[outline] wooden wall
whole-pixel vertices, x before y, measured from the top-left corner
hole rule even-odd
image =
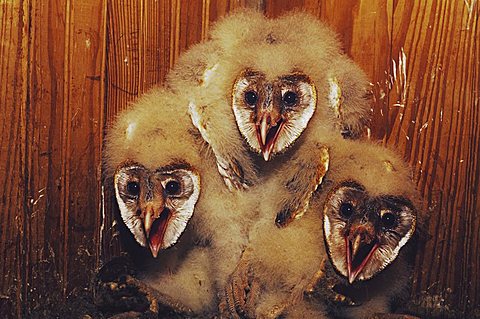
[[[301,8],[323,19],[341,34],[347,53],[366,70],[371,79],[375,98],[372,136],[398,148],[414,168],[417,185],[426,199],[425,207],[431,214],[430,229],[432,236],[418,256],[412,295],[414,302],[425,314],[449,317],[480,316],[480,220],[475,214],[480,211],[480,159],[480,69],[479,20],[480,6],[476,0],[295,0],[285,1],[263,0],[224,1],[218,0],[189,1],[117,0],[102,1],[84,0],[0,0],[0,122],[1,126],[0,163],[0,275],[0,318],[12,310],[17,317],[23,317],[44,302],[65,296],[74,290],[88,286],[91,274],[103,261],[118,253],[119,247],[113,231],[111,194],[103,191],[101,175],[101,156],[103,129],[127,104],[155,83],[160,83],[180,52],[205,37],[212,22],[233,9],[244,6],[255,7],[273,17],[293,8]]]

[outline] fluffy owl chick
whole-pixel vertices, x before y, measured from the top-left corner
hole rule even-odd
[[[232,270],[232,265],[238,260],[247,239],[247,229],[250,219],[256,214],[249,192],[228,192],[215,167],[215,162],[197,131],[192,125],[183,103],[189,103],[181,96],[158,87],[139,99],[132,108],[120,115],[108,132],[105,155],[107,174],[114,176],[114,187],[121,218],[140,247],[149,247],[153,257],[139,265],[142,269],[140,278],[152,288],[183,304],[197,313],[211,310],[216,305],[216,285],[223,285],[226,277]]]
[[[306,209],[310,194],[315,190],[321,180],[318,176],[325,171],[324,152],[318,145],[323,143],[325,136],[332,135],[358,137],[367,124],[370,112],[369,104],[366,98],[368,83],[364,74],[351,60],[342,53],[335,34],[312,16],[302,13],[292,13],[277,19],[268,19],[255,11],[243,11],[223,19],[213,28],[210,40],[193,47],[183,55],[169,77],[169,85],[179,92],[190,92],[190,112],[193,122],[215,153],[219,170],[228,185],[242,187],[256,182],[256,167],[262,176],[267,175],[278,164],[290,161],[281,184],[285,185],[294,177],[303,174],[305,164],[309,163],[316,167],[317,173],[303,176],[296,196],[289,195],[277,219],[279,225],[285,224]],[[297,155],[294,160],[290,160],[293,154]]]
[[[417,194],[408,169],[402,160],[393,152],[379,145],[338,139],[337,143],[331,142],[330,154],[332,163],[321,190],[315,194],[307,214],[287,228],[279,229],[266,222],[260,223],[252,230],[250,243],[227,288],[227,298],[223,307],[228,312],[249,317],[275,317],[282,315],[292,318],[310,316],[322,317],[330,313],[350,318],[365,318],[375,313],[387,313],[391,311],[392,301],[403,295],[408,284],[411,267],[410,248],[417,223]],[[276,190],[274,197],[284,197],[282,190]]]

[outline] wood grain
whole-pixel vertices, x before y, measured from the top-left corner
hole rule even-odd
[[[425,208],[431,212],[430,227],[432,238],[419,256],[414,288],[419,296],[421,305],[433,308],[434,314],[450,315],[473,314],[478,308],[480,298],[478,288],[480,265],[477,255],[480,224],[474,217],[479,210],[479,161],[478,157],[479,143],[479,53],[477,41],[479,4],[456,1],[432,2],[425,3],[398,2],[392,13],[392,59],[397,61],[397,77],[391,68],[393,88],[389,95],[390,114],[387,120],[390,130],[383,137],[389,145],[394,145],[404,153],[406,158],[413,166],[419,189],[426,200]],[[400,74],[398,67],[402,54],[405,72]],[[443,300],[438,307],[432,300]]]
[[[29,18],[28,11],[29,5],[28,1],[17,1],[15,2],[2,2],[0,37],[1,41],[0,54],[0,115],[1,129],[0,160],[0,180],[2,184],[2,194],[0,202],[0,261],[0,272],[4,275],[0,276],[0,283],[2,299],[2,308],[7,308],[19,317],[22,311],[21,304],[15,301],[20,300],[25,291],[26,283],[26,270],[23,266],[25,258],[25,207],[27,203],[27,191],[25,185],[25,145],[26,131],[25,126],[28,72],[26,61],[28,57],[28,32]],[[17,309],[12,309],[15,304]]]
[[[4,273],[13,275],[3,277],[1,283],[2,293],[9,295],[11,289],[16,291],[17,316],[26,316],[30,310],[40,307],[47,300],[54,300],[73,288],[84,288],[96,266],[96,253],[100,200],[100,160],[103,124],[103,100],[101,91],[104,42],[104,9],[101,3],[78,1],[68,1],[64,4],[53,1],[45,2],[9,1],[2,3],[2,66],[2,141],[9,141],[2,145],[2,178],[6,186],[3,193],[1,222],[2,240],[0,255],[7,268]]]
[[[418,187],[425,199],[425,210],[431,214],[429,229],[432,235],[417,258],[412,295],[414,311],[425,317],[471,317],[480,313],[480,222],[476,215],[479,210],[480,153],[480,47],[478,43],[480,6],[477,0],[412,1],[408,0],[297,0],[289,1],[253,0],[151,1],[147,0],[65,1],[2,0],[0,16],[0,119],[1,129],[0,176],[3,186],[0,204],[0,273],[0,306],[3,311],[12,305],[16,317],[21,318],[47,301],[64,296],[75,288],[85,286],[96,266],[120,252],[112,217],[115,207],[109,185],[101,183],[101,144],[104,128],[139,95],[163,80],[181,52],[206,37],[212,23],[231,11],[244,6],[256,8],[272,18],[291,10],[304,10],[318,16],[339,33],[346,51],[369,75],[374,95],[372,137],[398,149],[412,166]]]
[[[100,172],[99,168],[103,127],[102,68],[104,46],[104,8],[102,4],[81,1],[69,2],[65,5],[52,1],[41,5],[36,3],[32,6],[31,65],[30,109],[27,124],[31,136],[27,143],[29,158],[28,168],[30,173],[27,186],[31,197],[35,199],[37,212],[34,219],[29,220],[31,229],[29,237],[36,246],[29,248],[33,256],[38,255],[30,260],[33,278],[38,277],[40,289],[58,284],[64,293],[76,287],[85,287],[96,264],[96,239],[98,235],[100,192]],[[41,303],[33,297],[32,302]],[[43,191],[46,196],[40,197]],[[79,264],[83,271],[79,272]]]

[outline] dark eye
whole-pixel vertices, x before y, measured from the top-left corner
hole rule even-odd
[[[140,186],[138,182],[128,182],[126,188],[127,191],[129,195],[136,196],[138,196],[140,192]]]
[[[167,183],[165,186],[165,191],[167,195],[178,195],[180,192],[181,187],[179,182],[172,180],[168,182]]]
[[[354,212],[354,208],[352,204],[350,203],[342,203],[340,207],[340,213],[343,217],[348,218],[352,216]]]
[[[396,222],[396,217],[393,213],[389,212],[385,212],[381,217],[382,224],[384,228],[389,229],[395,226]]]
[[[258,99],[257,93],[253,91],[247,91],[244,96],[245,100],[245,101],[248,105],[253,106],[257,103]]]
[[[283,96],[283,101],[285,104],[290,106],[296,103],[298,98],[297,94],[296,93],[291,91],[287,91]]]

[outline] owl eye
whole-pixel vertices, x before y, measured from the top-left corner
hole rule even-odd
[[[282,99],[285,104],[289,106],[290,106],[296,103],[298,98],[297,94],[295,92],[291,91],[287,91],[283,96]]]
[[[129,195],[136,196],[138,196],[140,192],[140,186],[138,182],[128,182],[126,188],[127,191]]]
[[[247,91],[244,96],[245,100],[245,101],[248,105],[253,106],[257,103],[258,99],[257,93],[253,91]]]
[[[167,183],[165,186],[165,191],[167,195],[178,195],[180,192],[181,187],[179,182],[172,180],[168,182]]]
[[[340,207],[340,213],[343,217],[348,218],[352,216],[354,212],[354,208],[352,204],[350,203],[342,203]]]
[[[384,228],[389,229],[395,226],[396,221],[396,217],[393,213],[389,212],[385,212],[381,217],[381,221]]]

